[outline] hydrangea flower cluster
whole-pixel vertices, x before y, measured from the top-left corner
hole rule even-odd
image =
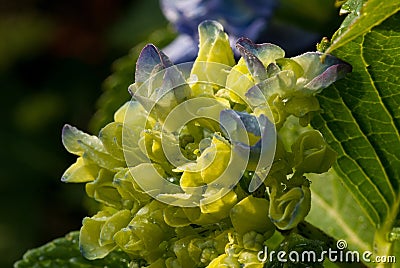
[[[336,160],[336,153],[327,145],[319,132],[308,127],[289,144],[280,135],[288,118],[298,117],[298,128],[308,126],[313,115],[321,110],[315,95],[351,70],[348,64],[331,56],[313,52],[286,59],[283,49],[271,44],[255,44],[247,38],[238,39],[236,46],[242,56],[236,64],[227,35],[220,24],[214,21],[205,21],[199,25],[200,40],[198,57],[194,63],[180,66],[174,65],[164,53],[151,44],[144,47],[137,62],[135,81],[128,89],[134,98],[115,112],[114,121],[105,126],[96,137],[68,125],[63,128],[63,143],[68,151],[78,156],[77,162],[67,169],[62,178],[64,182],[86,183],[86,193],[101,204],[101,210],[93,216],[84,218],[80,234],[80,246],[82,254],[89,259],[103,258],[113,250],[122,250],[131,257],[133,267],[216,267],[223,265],[231,267],[264,267],[256,255],[274,233],[295,228],[309,212],[311,202],[310,183],[306,173],[325,173]]]

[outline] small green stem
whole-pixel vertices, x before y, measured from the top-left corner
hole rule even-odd
[[[390,212],[381,226],[376,230],[374,238],[374,257],[386,257],[393,256],[393,243],[389,239],[389,235],[393,229],[397,216],[399,212],[400,200],[400,196],[398,196],[395,203],[391,208]],[[376,268],[387,267],[393,267],[393,263],[389,262],[382,262],[377,264]]]
[[[394,255],[393,254],[393,246],[392,248],[393,243],[388,240],[388,235],[387,237],[388,231],[386,230],[380,230],[380,229],[376,231],[374,238],[374,255],[375,257],[379,256],[380,257],[385,256],[385,257]],[[378,263],[376,267],[378,268],[385,267],[392,267],[392,263],[386,262],[388,263]]]

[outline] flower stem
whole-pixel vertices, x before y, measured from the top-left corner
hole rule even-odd
[[[380,258],[385,257],[387,261],[389,258],[393,258],[393,244],[391,240],[390,242],[389,235],[393,229],[395,224],[396,218],[399,212],[400,202],[400,195],[399,195],[382,225],[378,227],[375,233],[374,240],[374,256]],[[376,267],[393,267],[394,259],[392,263],[392,261],[383,262],[379,262]]]

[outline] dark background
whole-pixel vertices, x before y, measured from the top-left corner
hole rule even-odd
[[[61,176],[67,167],[75,162],[76,158],[65,150],[61,142],[61,130],[64,124],[68,123],[95,135],[97,129],[89,123],[96,109],[96,103],[102,92],[103,82],[112,72],[113,61],[128,54],[129,50],[136,45],[146,41],[155,30],[165,28],[172,32],[172,28],[165,19],[160,10],[158,1],[94,0],[55,1],[51,0],[2,1],[0,3],[0,81],[1,85],[0,170],[0,267],[10,267],[27,249],[39,246],[70,231],[79,229],[83,217],[91,214],[93,205],[85,196],[84,185],[65,184],[60,181]],[[321,35],[330,36],[338,26],[337,10],[333,6],[333,1],[324,1],[314,0],[309,3],[325,3],[313,6],[298,0],[285,0],[282,4],[274,20],[278,23],[282,20],[297,25]],[[132,83],[134,71],[132,67]],[[128,92],[125,100],[129,99]],[[279,35],[273,37],[279,39]]]
[[[113,61],[128,53],[129,49],[142,40],[154,29],[167,24],[161,12],[157,1],[112,1],[94,0],[52,1],[29,0],[31,1],[4,1],[0,3],[0,71],[1,93],[0,104],[2,117],[0,132],[0,267],[10,267],[14,261],[20,258],[25,251],[80,228],[82,218],[87,215],[91,205],[85,197],[84,185],[67,184],[61,183],[60,178],[66,168],[75,161],[76,157],[69,154],[63,147],[61,140],[61,130],[64,124],[68,123],[89,132],[89,122],[95,111],[97,100],[102,92],[102,83],[110,74]]]

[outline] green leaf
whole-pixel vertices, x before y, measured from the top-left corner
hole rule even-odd
[[[387,255],[391,253],[391,246],[387,239],[388,235],[393,227],[399,210],[400,152],[400,52],[400,13],[397,13],[369,32],[362,34],[336,49],[334,55],[350,63],[353,67],[353,72],[345,78],[324,91],[318,98],[324,113],[315,117],[312,124],[323,133],[326,140],[338,154],[338,159],[335,168],[345,186],[353,196],[376,229],[374,241],[379,253]],[[391,1],[381,1],[387,3]]]
[[[330,53],[358,37],[364,35],[374,27],[379,25],[384,21],[396,13],[400,10],[400,1],[367,0],[350,0],[343,5],[341,12],[350,13],[346,18],[341,26],[333,37],[331,46],[327,49],[326,53]]]
[[[336,173],[331,169],[329,172],[322,175],[310,174],[306,177],[311,180],[312,202],[310,212],[306,218],[307,221],[320,228],[326,233],[336,239],[344,239],[348,244],[350,250],[356,250],[360,253],[367,250],[372,251],[372,246],[374,227],[363,213],[359,206],[346,188],[341,184],[340,179]]]
[[[57,268],[61,267],[66,268],[88,268],[113,267],[118,268],[129,267],[130,257],[122,251],[112,251],[106,258],[99,260],[89,261],[82,256],[79,249],[79,231],[75,231],[66,235],[65,237],[56,239],[38,248],[32,249],[25,253],[22,260],[20,260],[14,264],[14,268],[33,268],[31,267],[38,268],[44,267],[49,268]]]

